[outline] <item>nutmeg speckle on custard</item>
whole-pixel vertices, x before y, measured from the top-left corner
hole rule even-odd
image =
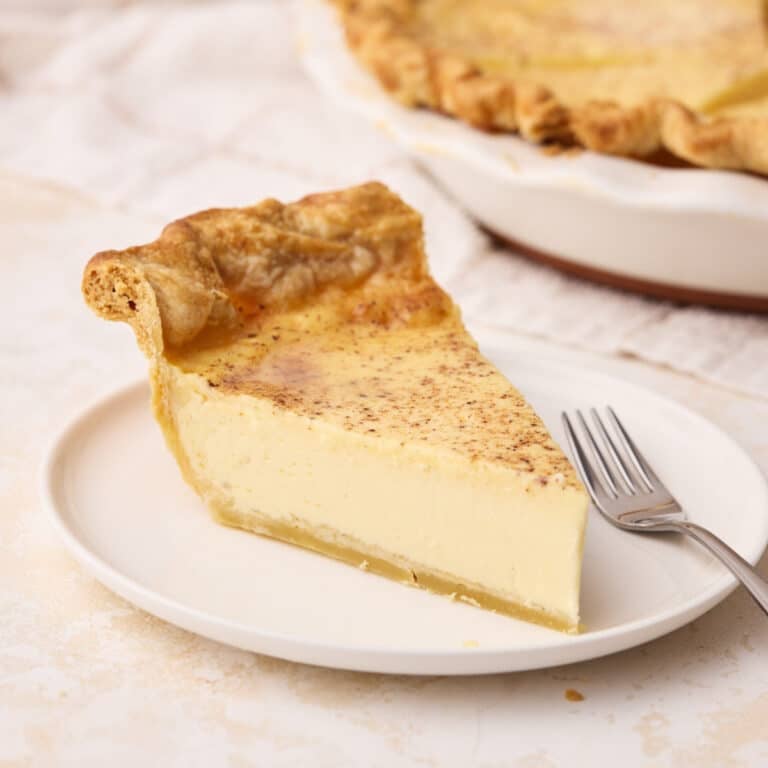
[[[382,185],[375,183],[307,198],[286,206],[272,199],[250,208],[206,211],[171,224],[153,244],[95,255],[86,269],[82,285],[87,302],[104,317],[129,321],[149,359],[160,357],[185,371],[200,374],[214,397],[233,393],[269,399],[277,407],[333,423],[375,439],[435,443],[473,460],[506,466],[530,475],[541,488],[553,475],[562,475],[566,485],[578,485],[574,472],[531,408],[479,351],[462,324],[457,307],[431,277],[426,264],[420,216]]]

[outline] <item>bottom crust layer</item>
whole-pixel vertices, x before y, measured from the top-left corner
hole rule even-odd
[[[242,515],[216,505],[213,515],[218,522],[310,550],[412,587],[416,587],[488,610],[570,634],[579,633],[580,627],[544,611],[503,598],[476,585],[462,583],[450,575],[424,568],[416,564],[404,563],[399,557],[368,552],[363,545],[349,537],[329,529],[325,538],[296,523],[277,522],[253,513]],[[328,541],[331,535],[337,541]]]

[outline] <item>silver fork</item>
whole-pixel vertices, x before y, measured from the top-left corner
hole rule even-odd
[[[567,413],[562,412],[562,419],[575,464],[596,508],[611,523],[622,529],[637,532],[676,532],[688,535],[711,552],[740,580],[764,612],[768,615],[768,584],[750,564],[724,542],[708,530],[687,520],[683,509],[662,482],[643,456],[612,409],[608,407],[606,411],[616,438],[612,438],[595,408],[590,409],[594,429],[599,436],[599,444],[580,410],[575,412],[592,459],[590,461]]]

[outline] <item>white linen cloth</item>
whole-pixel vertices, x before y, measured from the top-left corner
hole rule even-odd
[[[433,273],[460,303],[467,319],[612,355],[630,355],[683,371],[732,389],[768,398],[768,318],[696,308],[683,308],[593,285],[561,274],[492,245],[465,214],[382,133],[324,99],[303,73],[296,49],[288,6],[278,1],[89,4],[76,10],[62,10],[67,4],[46,3],[0,8],[0,170],[41,178],[78,189],[83,195],[117,209],[169,220],[206,207],[250,204],[268,196],[288,200],[312,192],[379,178],[424,214]],[[62,258],[86,260],[88,253],[62,253]],[[110,241],[103,248],[129,245]]]

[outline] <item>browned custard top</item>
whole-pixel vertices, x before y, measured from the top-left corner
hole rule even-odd
[[[382,185],[370,184],[342,192],[311,196],[288,207],[271,200],[249,209],[206,212],[172,224],[158,241],[147,246],[95,256],[84,277],[85,297],[102,315],[131,322],[147,355],[204,378],[212,393],[266,398],[276,407],[364,434],[447,449],[469,458],[532,474],[546,485],[554,476],[565,485],[579,486],[573,469],[527,402],[479,352],[450,297],[435,284],[426,267],[419,216]]]

